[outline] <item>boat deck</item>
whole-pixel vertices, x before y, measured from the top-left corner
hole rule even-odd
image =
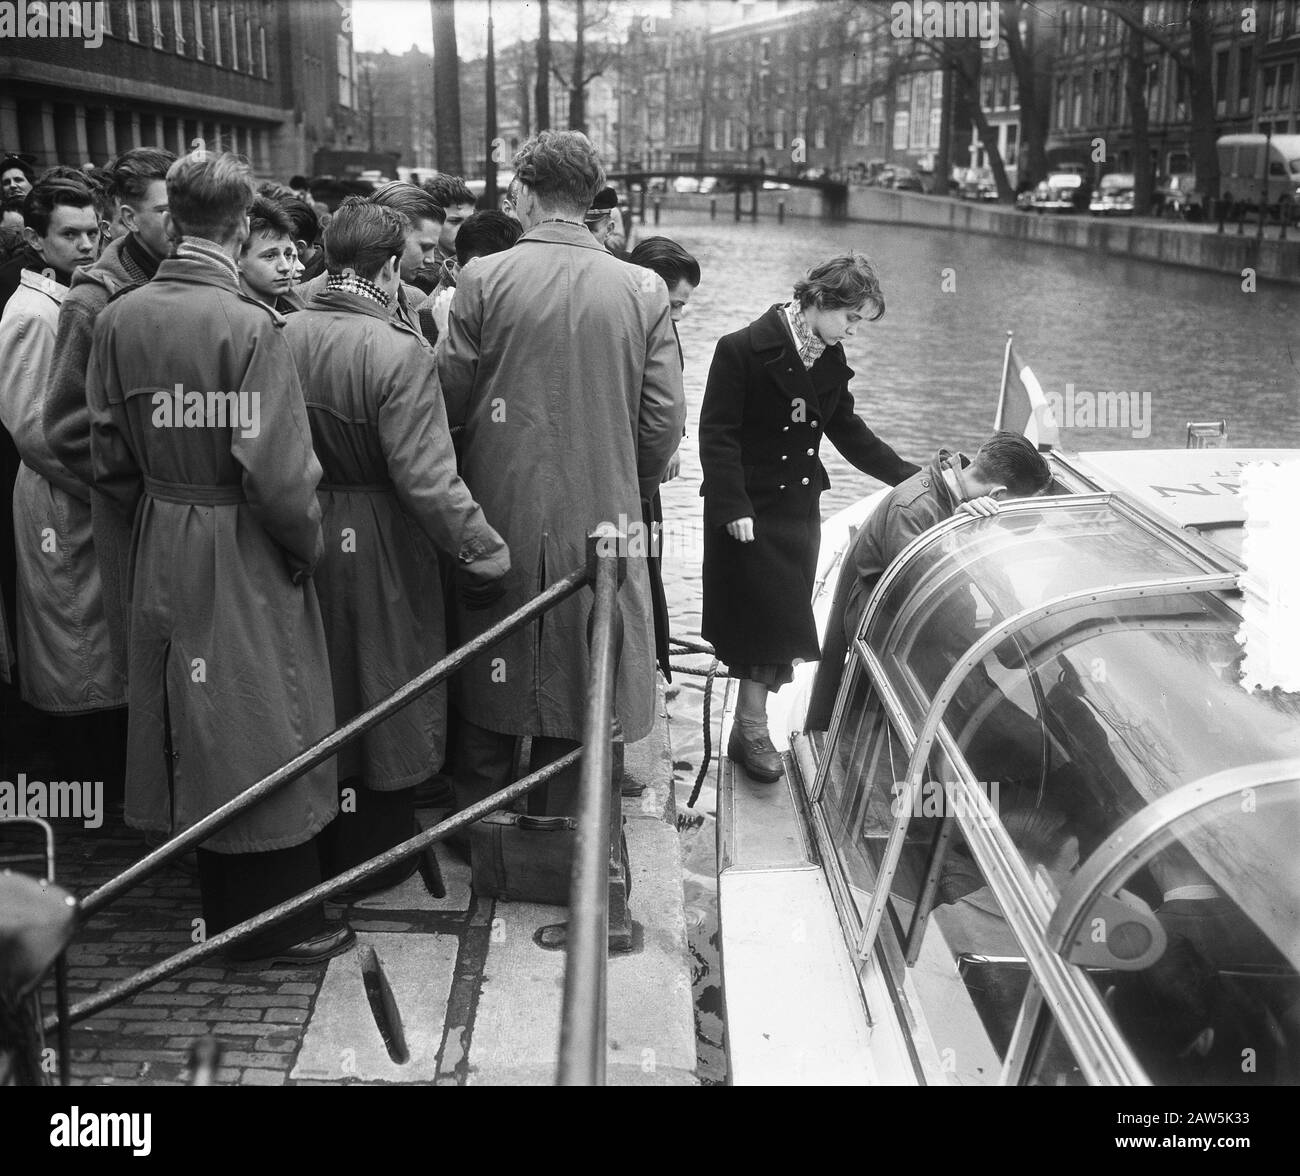
[[[217,1082],[231,1085],[414,1084],[455,1085],[550,1084],[555,1076],[565,953],[537,946],[534,932],[565,919],[565,908],[479,899],[471,891],[469,866],[441,847],[438,854],[447,894],[435,900],[417,874],[401,886],[347,909],[359,946],[319,967],[240,972],[221,965],[219,957],[186,970],[72,1027],[74,1084],[178,1085],[185,1081],[189,1047],[208,1033],[223,1045]],[[608,982],[608,1082],[612,1085],[695,1085],[694,1021],[666,711],[661,692],[657,725],[650,736],[626,749],[626,777],[645,791],[623,801],[633,880],[630,906],[636,932],[633,952],[611,958]],[[71,999],[73,1003],[188,946],[199,900],[196,880],[173,867],[160,872],[90,920],[69,949]],[[58,882],[82,896],[144,854],[142,837],[110,818],[96,831],[68,821],[56,823]],[[373,947],[391,987],[410,1056],[402,1065],[390,1058],[365,993],[360,963],[366,946]],[[419,812],[426,827],[442,814],[431,808]],[[343,908],[330,906],[329,918],[342,918]]]

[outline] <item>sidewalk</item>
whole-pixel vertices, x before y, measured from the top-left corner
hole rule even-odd
[[[72,1079],[75,1085],[181,1085],[186,1081],[188,1052],[197,1039],[212,1034],[223,1046],[217,1083],[237,1085],[431,1084],[441,1085],[550,1083],[554,1073],[565,953],[536,946],[536,928],[565,920],[565,908],[481,900],[471,892],[469,867],[439,846],[446,898],[433,899],[418,874],[399,887],[347,910],[359,946],[319,967],[248,972],[225,967],[218,955],[72,1026]],[[642,796],[623,800],[634,885],[629,908],[640,932],[637,951],[611,958],[609,985],[610,1084],[695,1084],[695,1040],[667,720],[661,690],[658,723],[648,738],[627,748],[627,773],[647,786]],[[200,912],[197,880],[169,866],[86,921],[68,950],[70,1002],[75,1003],[191,945]],[[81,898],[145,854],[144,838],[121,824],[120,814],[109,814],[100,829],[83,829],[79,822],[56,822],[56,880]],[[359,961],[364,947],[374,947],[388,976],[410,1050],[408,1063],[396,1064],[387,1052],[365,997]],[[42,992],[47,1014],[54,1009],[53,984]],[[426,828],[442,814],[437,810],[419,811]],[[343,908],[327,907],[328,918],[342,918]]]

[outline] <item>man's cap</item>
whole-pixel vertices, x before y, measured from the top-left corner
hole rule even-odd
[[[597,220],[608,214],[618,206],[618,195],[612,187],[605,187],[597,193],[585,215],[586,220]]]

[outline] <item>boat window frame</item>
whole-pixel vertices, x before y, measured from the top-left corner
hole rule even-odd
[[[1068,512],[1106,505],[1165,545],[1179,549],[1194,563],[1201,564],[1206,572],[1240,573],[1242,566],[1238,560],[1143,508],[1142,504],[1122,492],[1100,491],[1093,493],[1072,493],[1010,501],[1000,505],[999,514]],[[892,677],[864,639],[892,587],[920,554],[959,528],[983,522],[982,517],[956,514],[914,537],[885,570],[871,592],[849,651],[862,660],[891,715],[897,720],[903,709],[889,704],[900,699]],[[842,732],[848,674],[844,674],[828,726],[824,747],[832,746]],[[819,803],[824,790],[830,757],[822,755],[808,795],[810,803]],[[881,647],[887,650],[902,617],[901,613],[882,638]],[[888,683],[888,699],[881,685]]]
[[[1016,614],[991,627],[954,665],[932,698],[915,740],[898,806],[901,814],[890,833],[864,924],[860,953],[867,952],[878,931],[885,903],[898,866],[912,809],[947,709],[970,673],[998,646],[1031,625],[1060,612],[1073,611],[1083,605],[1155,597],[1188,595],[1237,589],[1239,576],[1234,572],[1219,574],[1167,577],[1102,588],[1082,589],[1060,595]],[[970,775],[970,769],[959,752],[953,760],[960,776]]]
[[[1069,947],[1098,900],[1118,889],[1170,843],[1173,826],[1195,812],[1249,788],[1257,791],[1300,783],[1300,757],[1289,757],[1224,769],[1193,780],[1151,802],[1127,820],[1091,853],[1062,892],[1045,930],[1048,941],[1055,953],[1067,959]]]

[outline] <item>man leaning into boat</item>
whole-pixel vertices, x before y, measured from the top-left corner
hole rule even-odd
[[[1052,480],[1048,465],[1033,443],[1021,434],[1001,430],[981,444],[973,459],[941,448],[928,466],[891,490],[864,523],[845,558],[825,634],[821,666],[811,703],[809,725],[824,730],[834,702],[845,654],[856,633],[872,592],[882,573],[915,537],[959,512],[981,515],[997,513],[999,499],[1031,497],[1043,492]]]

